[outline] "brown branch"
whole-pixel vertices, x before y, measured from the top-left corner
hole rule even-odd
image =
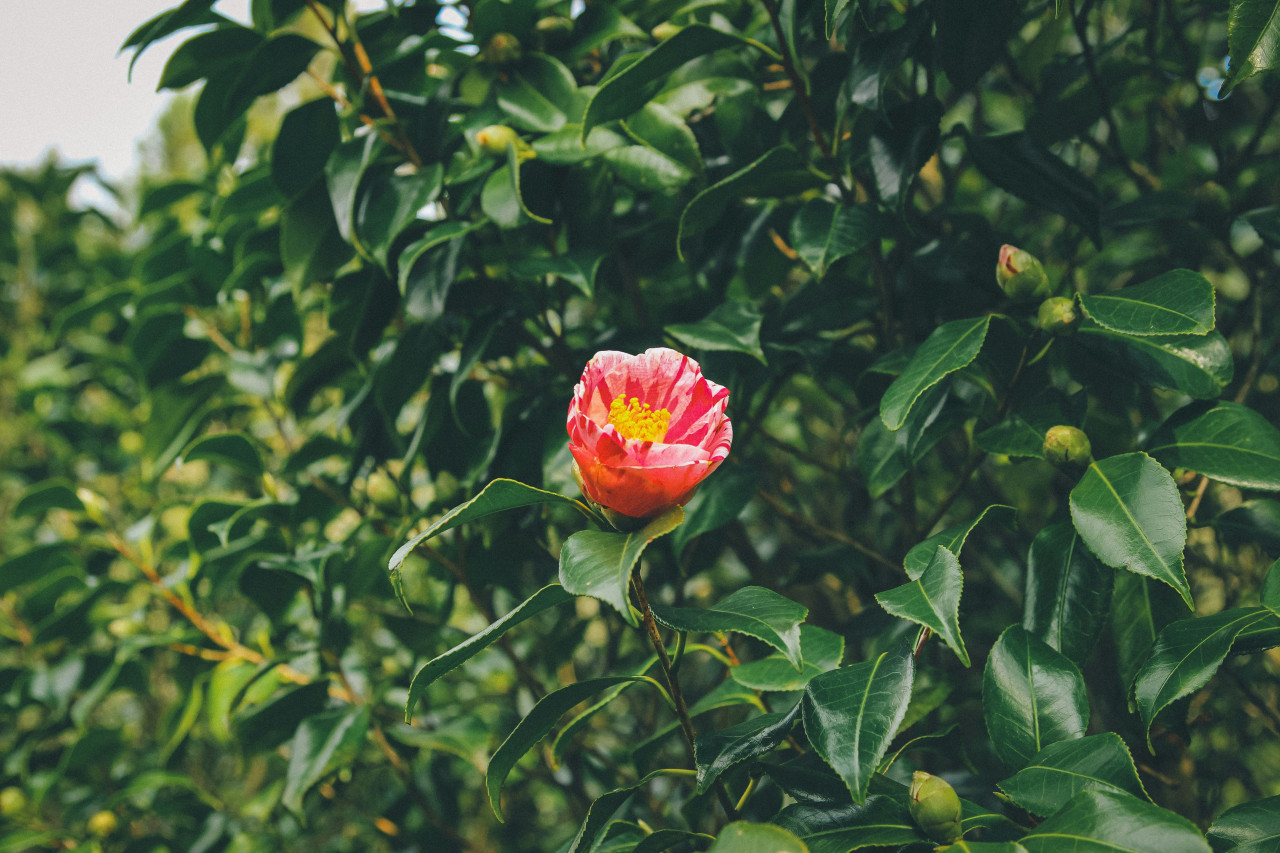
[[[831,161],[835,160],[835,150],[829,144],[819,124],[804,82],[795,66],[782,26],[777,5],[773,0],[761,0],[767,11],[778,43],[784,69],[808,122],[812,136],[824,158]]]

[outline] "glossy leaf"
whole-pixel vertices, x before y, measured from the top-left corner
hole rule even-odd
[[[914,674],[913,660],[906,649],[900,651],[886,652],[869,661],[835,670],[816,677],[807,685],[803,702],[804,729],[815,750],[842,778],[856,802],[865,802],[871,779],[895,734],[909,704]]]
[[[1230,54],[1230,68],[1221,90],[1220,97],[1227,97],[1239,82],[1257,73],[1274,67],[1280,60],[1280,3],[1275,0],[1232,0],[1228,22],[1228,47]]]
[[[980,351],[990,324],[990,314],[978,318],[948,322],[937,328],[916,351],[904,371],[892,384],[881,399],[880,413],[882,421],[892,431],[902,427],[916,402],[924,392],[950,374],[971,363]]]
[[[587,811],[587,816],[570,846],[566,849],[566,853],[585,853],[599,848],[594,845],[611,818],[624,803],[637,791],[645,787],[655,778],[664,773],[660,770],[649,774],[634,783],[606,792],[592,802]]]
[[[1214,329],[1215,321],[1214,287],[1201,274],[1180,268],[1161,275],[1137,285],[1080,297],[1080,303],[1089,317],[1100,326],[1114,332],[1140,336],[1163,335],[1203,335]]]
[[[443,188],[443,168],[438,164],[431,164],[409,175],[399,175],[385,169],[371,169],[363,189],[355,224],[358,238],[383,268],[390,272],[389,254],[398,237],[416,221],[420,212],[438,198]]]
[[[798,836],[808,845],[810,853],[845,853],[870,847],[887,847],[919,843],[924,839],[904,807],[887,797],[871,795],[864,804],[851,803],[815,805],[801,802],[785,807],[775,819],[776,823]]]
[[[729,670],[732,679],[742,686],[756,690],[772,692],[801,690],[815,676],[839,667],[844,651],[844,638],[828,630],[810,625],[801,625],[800,643],[803,661],[802,667],[798,672],[785,655],[777,653],[763,659],[737,665]]]
[[[485,215],[501,228],[512,229],[524,224],[527,220],[550,225],[551,220],[532,212],[525,203],[521,188],[521,160],[511,147],[507,164],[498,168],[486,179],[481,195],[481,208]]]
[[[1193,853],[1208,853],[1210,848],[1193,824],[1180,816],[1129,795],[1109,791],[1087,790],[1076,795],[1059,811],[1039,825],[1019,841],[1031,853],[1055,853],[1067,849],[1080,853]]]
[[[729,824],[722,829],[706,853],[811,853],[803,842],[782,828],[769,824],[756,824],[740,821]]]
[[[1225,811],[1215,819],[1207,834],[1209,842],[1215,853],[1267,853],[1275,850],[1280,843],[1280,796],[1273,796],[1240,804]]]
[[[335,709],[308,717],[301,722],[291,744],[289,763],[280,802],[301,819],[306,820],[302,800],[306,792],[328,775],[353,764],[365,739],[370,723],[370,709],[366,706]]]
[[[1183,551],[1186,540],[1186,519],[1176,485],[1168,471],[1144,453],[1130,453],[1093,462],[1070,495],[1070,509],[1074,526],[1090,550],[1106,565],[1154,578],[1170,585],[1191,605],[1191,595],[1183,567]]]
[[[1157,714],[1174,701],[1206,685],[1225,659],[1240,631],[1272,614],[1270,610],[1260,607],[1231,608],[1212,615],[1173,622],[1161,631],[1148,659],[1137,674],[1134,686],[1135,701],[1145,727],[1149,729]]]
[[[983,677],[983,711],[991,741],[996,753],[1007,767],[1021,769],[1041,750],[1054,743],[1083,737],[1088,725],[1089,710],[1084,681],[1079,669],[1068,659],[1018,626],[1011,626],[1002,633],[990,652]]]
[[[568,593],[593,597],[612,605],[633,628],[638,626],[637,612],[630,602],[631,575],[645,548],[655,539],[665,535],[677,528],[683,519],[683,508],[675,507],[663,515],[650,521],[640,530],[630,533],[619,533],[600,531],[581,531],[569,537],[562,547],[559,566],[560,583]]]
[[[904,560],[904,567],[908,577],[914,580],[919,578],[930,565],[938,548],[945,548],[958,558],[969,535],[989,514],[1011,516],[1015,511],[1013,506],[994,504],[987,507],[968,523],[958,523],[928,537],[911,548]]]
[[[1142,665],[1146,660],[1161,630],[1173,621],[1191,615],[1190,610],[1182,599],[1168,586],[1128,572],[1118,572],[1115,579],[1110,615],[1111,629],[1117,655],[1116,660],[1123,688],[1127,692]]]
[[[999,787],[1017,804],[1033,814],[1044,817],[1053,814],[1079,792],[1085,790],[1103,790],[1124,793],[1143,799],[1147,797],[1131,755],[1120,736],[1112,732],[1054,743],[1036,754],[1026,766],[1012,777],[999,783]]]
[[[1045,526],[1033,539],[1028,556],[1024,605],[1023,628],[1083,668],[1092,652],[1107,616],[1115,571],[1100,562],[1085,545],[1072,524],[1064,521]]]
[[[677,607],[653,604],[652,608],[657,621],[667,627],[677,631],[706,633],[729,632],[741,633],[759,639],[785,655],[795,669],[801,668],[800,624],[808,614],[807,608],[771,590],[754,586],[747,586],[736,591],[708,609]]]
[[[1244,405],[1227,401],[1219,401],[1212,405],[1193,405],[1178,411],[1158,430],[1148,443],[1148,452],[1166,466],[1186,468],[1219,481],[1246,488],[1280,491],[1280,431],[1266,418]]]
[[[661,152],[642,145],[625,145],[604,151],[600,158],[609,165],[620,180],[642,192],[655,192],[676,190],[688,184],[695,175],[682,164]]]
[[[640,144],[660,153],[684,167],[691,175],[702,176],[705,170],[702,154],[695,136],[683,119],[669,108],[657,103],[650,103],[622,123],[624,130]]]
[[[513,627],[546,610],[573,600],[559,584],[549,584],[483,630],[447,652],[433,659],[418,670],[410,685],[406,705],[406,723],[411,721],[414,707],[431,683],[476,655],[495,642]]]
[[[196,81],[243,63],[264,41],[263,36],[251,29],[237,25],[219,27],[191,38],[181,44],[167,60],[156,89],[180,89]]]
[[[1280,554],[1280,502],[1269,499],[1259,499],[1244,502],[1212,519],[1211,525],[1226,542],[1233,545],[1248,542],[1258,543],[1270,554]]]
[[[503,820],[500,802],[501,790],[509,774],[519,760],[538,742],[547,735],[558,720],[574,706],[602,691],[625,681],[642,681],[648,679],[638,676],[609,676],[574,683],[544,696],[520,722],[493,754],[486,771],[486,786],[490,804],[499,821]]]
[[[735,764],[762,756],[772,751],[784,742],[801,712],[798,702],[788,713],[767,713],[753,717],[741,723],[700,736],[695,742],[695,761],[697,769],[697,793],[706,793],[722,773]]]
[[[1197,399],[1217,398],[1234,377],[1234,364],[1226,340],[1217,331],[1202,335],[1136,337],[1117,333],[1095,326],[1083,326],[1075,337],[1112,369],[1158,387],[1179,391]]]
[[[246,436],[240,433],[224,433],[202,437],[195,441],[184,450],[180,459],[180,464],[201,460],[225,466],[251,478],[260,478],[264,472],[261,454],[257,446]]]
[[[1006,41],[1015,31],[1021,20],[1017,3],[1012,0],[962,0],[939,7],[936,12],[939,59],[941,66],[956,89],[961,91],[971,89],[999,58],[1004,50]]]
[[[734,302],[726,303],[716,308],[706,317],[698,322],[669,325],[665,331],[682,343],[690,347],[707,351],[719,351],[738,352],[749,355],[764,363],[765,359],[759,340],[760,330],[763,317],[750,303]]]
[[[877,237],[874,211],[869,205],[842,205],[823,199],[812,199],[797,211],[790,228],[791,247],[818,278],[822,278],[833,263],[860,250]]]
[[[717,529],[731,522],[739,516],[755,494],[760,478],[760,470],[747,465],[723,466],[701,485],[696,496],[685,508],[685,522],[671,535],[672,545],[679,556],[687,545],[699,536]]]
[[[917,623],[937,633],[955,653],[965,667],[970,666],[970,659],[962,638],[959,625],[959,605],[963,582],[963,576],[959,562],[955,555],[945,547],[939,546],[927,568],[916,580],[876,595],[876,600],[889,614]]]

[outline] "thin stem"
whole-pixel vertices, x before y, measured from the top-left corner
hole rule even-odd
[[[787,520],[823,538],[846,545],[883,566],[896,572],[901,570],[901,566],[871,547],[838,531],[827,528],[789,509],[777,498],[762,489],[756,493],[776,511]]]

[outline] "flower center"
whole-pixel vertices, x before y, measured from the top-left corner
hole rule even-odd
[[[666,436],[670,419],[670,412],[666,409],[652,410],[648,404],[641,403],[638,398],[622,395],[614,399],[610,406],[608,423],[614,426],[624,439],[637,439],[643,441],[662,441]]]

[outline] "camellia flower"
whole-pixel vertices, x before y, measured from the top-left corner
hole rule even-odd
[[[587,363],[567,414],[569,443],[584,494],[589,500],[629,517],[649,519],[691,499],[698,485],[726,459],[732,442],[732,426],[725,412],[729,390],[704,378],[697,362],[669,348],[652,348],[637,356],[611,350],[599,352]]]

